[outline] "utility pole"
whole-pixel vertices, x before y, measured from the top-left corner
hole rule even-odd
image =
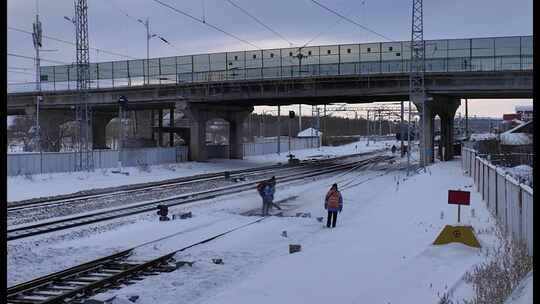
[[[35,140],[38,149],[40,153],[40,173],[43,173],[43,168],[41,138],[41,134],[39,116],[40,104],[42,97],[41,93],[41,89],[40,64],[40,49],[42,46],[42,30],[41,23],[39,20],[39,11],[38,0],[36,0],[36,21],[33,25],[33,43],[35,50],[36,54],[35,58],[36,72],[36,90],[38,93],[36,97],[36,117]]]
[[[302,108],[300,103],[298,106],[299,106],[299,112],[298,116],[299,118],[299,128],[298,132],[301,132],[302,130],[302,116],[301,112]]]
[[[379,127],[379,135],[381,139],[382,136],[382,115],[380,107],[378,110]]]
[[[318,148],[320,148],[322,139],[320,133],[321,135],[320,120],[320,110],[318,106],[316,108],[317,118],[316,122],[317,126],[317,129],[319,133],[318,135],[317,133],[318,137]]]
[[[280,153],[280,135],[281,127],[280,110],[280,105],[278,105],[278,128],[277,145],[277,150],[278,156]]]
[[[369,117],[370,110],[367,110],[366,117],[366,140],[367,138],[366,146],[369,146],[370,136],[370,125],[369,121],[370,115]]]
[[[327,133],[327,119],[326,104],[324,104],[323,107],[323,119],[324,117],[323,123],[324,127],[324,131],[322,135],[323,139],[323,143],[326,143]]]
[[[411,60],[409,78],[409,97],[410,101],[420,104],[422,108],[422,123],[420,143],[420,165],[425,168],[431,156],[430,149],[432,148],[427,146],[427,135],[429,132],[426,127],[426,109],[427,105],[426,100],[424,83],[425,61],[425,48],[423,36],[423,4],[422,0],[413,0],[412,17],[411,48]]]
[[[405,152],[404,149],[404,102],[403,99],[400,103],[400,135],[401,153],[401,157],[403,157]]]
[[[149,84],[149,75],[150,77],[149,70],[149,50],[150,40],[152,37],[151,33],[150,35],[149,17],[147,17],[144,21],[140,19],[137,19],[138,21],[139,22],[145,26],[146,30],[146,36],[147,40],[146,47],[146,54],[147,52],[146,61],[146,78],[145,76],[146,83],[144,84]],[[154,36],[156,36],[155,33]]]
[[[259,136],[262,140],[263,134],[263,130],[262,132],[263,127],[261,126],[263,126],[262,121],[262,117],[263,119],[262,115],[258,115],[259,119]]]
[[[465,137],[468,138],[469,136],[469,126],[468,121],[469,123],[468,114],[468,99],[465,99]]]
[[[410,163],[411,145],[410,139],[411,127],[411,102],[409,99],[408,104],[408,116],[407,135],[407,176],[409,176],[410,167]]]

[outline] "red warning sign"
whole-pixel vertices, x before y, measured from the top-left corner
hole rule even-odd
[[[449,190],[448,193],[448,203],[451,204],[466,205],[470,205],[470,193],[469,191]]]

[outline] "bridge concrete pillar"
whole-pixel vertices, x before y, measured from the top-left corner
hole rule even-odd
[[[420,148],[420,160],[424,159],[424,154],[426,154],[426,165],[433,163],[434,155],[434,121],[435,113],[431,101],[427,101],[426,112],[426,130],[423,134],[420,134],[420,140],[422,144],[422,141],[426,143],[426,147],[425,151]],[[422,110],[423,104],[419,103],[413,101],[418,110],[420,114],[419,127],[422,128]]]
[[[243,111],[241,112],[236,112],[230,114],[228,119],[230,131],[229,134],[229,157],[232,159],[243,159],[243,134],[244,136],[243,128],[243,124],[248,117],[251,111]]]
[[[68,110],[41,110],[39,114],[40,116],[41,142],[41,147],[42,151],[47,152],[56,152],[60,151],[61,147],[62,139],[65,135],[66,129],[61,126],[67,122],[75,119],[75,112]]]
[[[113,118],[118,115],[115,113],[98,113],[94,112],[92,119],[93,119],[92,124],[92,149],[107,149],[106,134],[106,128],[108,124]]]
[[[198,109],[192,106],[189,111],[191,118],[192,122],[190,127],[189,140],[189,159],[195,161],[206,161],[208,157],[207,153],[206,140],[206,123],[208,119],[208,112],[203,109]]]
[[[453,126],[455,114],[460,105],[460,98],[453,97],[449,96],[435,96],[433,101],[434,109],[440,118],[441,128],[441,132],[439,150],[439,156],[442,161],[447,161],[453,159]]]
[[[142,110],[140,111],[135,111],[135,118],[136,122],[135,127],[135,134],[137,138],[152,139],[152,134],[153,130],[152,125],[152,111],[150,110]]]

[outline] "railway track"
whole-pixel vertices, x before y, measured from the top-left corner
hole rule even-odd
[[[178,195],[166,198],[132,204],[132,205],[104,211],[100,211],[61,219],[48,221],[35,224],[21,226],[7,230],[7,240],[11,241],[28,237],[86,225],[134,215],[157,210],[157,206],[163,204],[171,207],[179,205],[213,198],[245,191],[253,190],[255,185],[262,180],[254,180],[225,187]],[[281,183],[290,182],[307,178],[362,166],[372,163],[388,160],[393,156],[382,156],[378,155],[364,159],[341,164],[334,164],[315,170],[297,173],[290,173],[284,176],[275,175]]]
[[[161,192],[183,186],[190,186],[199,183],[206,183],[212,181],[220,181],[231,180],[264,174],[306,168],[312,165],[320,165],[329,164],[338,160],[353,157],[357,157],[377,153],[381,151],[374,151],[372,152],[362,153],[320,160],[315,160],[303,161],[299,164],[293,165],[274,165],[261,167],[196,175],[162,181],[147,183],[117,187],[110,189],[95,190],[90,193],[76,193],[46,198],[33,199],[17,202],[9,202],[7,205],[8,217],[19,212],[39,208],[66,205],[98,200],[112,200],[116,197],[123,196],[135,197],[157,191]]]
[[[186,262],[176,262],[173,257],[177,253],[184,251],[195,246],[203,244],[225,235],[259,222],[266,218],[260,218],[210,237],[203,240],[161,256],[144,261],[136,260],[130,260],[130,256],[137,247],[126,250],[58,272],[7,288],[7,304],[42,304],[65,303],[82,303],[84,299],[97,293],[110,289],[118,289],[122,285],[128,285],[140,280],[146,276],[157,275],[164,272],[171,272],[182,266]],[[146,246],[154,242],[149,242],[141,246]]]

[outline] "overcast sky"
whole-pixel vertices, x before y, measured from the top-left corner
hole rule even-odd
[[[282,38],[255,22],[225,0],[161,0],[196,17],[202,19],[262,48],[288,47],[290,42],[297,46],[317,37],[310,45],[345,43],[377,42],[386,40],[378,36],[351,24],[317,6],[309,0],[230,0],[258,18],[285,38]],[[146,34],[144,26],[125,15],[143,19],[149,17],[152,31],[170,41],[173,46],[169,46],[156,39],[151,40],[150,57],[182,55],[211,52],[254,49],[254,47],[225,35],[214,29],[179,14],[151,0],[88,0],[89,38],[91,47],[98,48],[138,58],[146,58]],[[532,0],[505,1],[501,0],[447,1],[433,0],[424,2],[424,39],[488,37],[489,36],[532,35]],[[377,32],[394,40],[410,40],[411,0],[318,0],[322,3]],[[73,0],[39,0],[40,19],[43,25],[43,34],[69,41],[74,41],[74,26],[63,18],[74,16]],[[8,0],[8,26],[31,31],[36,11],[36,0]],[[481,116],[498,116],[503,112],[513,112],[514,103],[531,104],[530,100],[508,102],[500,101],[471,101],[471,113]],[[34,81],[32,60],[8,57],[8,79],[9,83]],[[42,57],[65,62],[75,61],[75,50],[72,46],[44,38],[43,49],[59,51],[42,53]],[[29,56],[34,56],[31,36],[8,29],[8,52]],[[122,60],[126,58],[93,51],[90,55],[90,61]]]

